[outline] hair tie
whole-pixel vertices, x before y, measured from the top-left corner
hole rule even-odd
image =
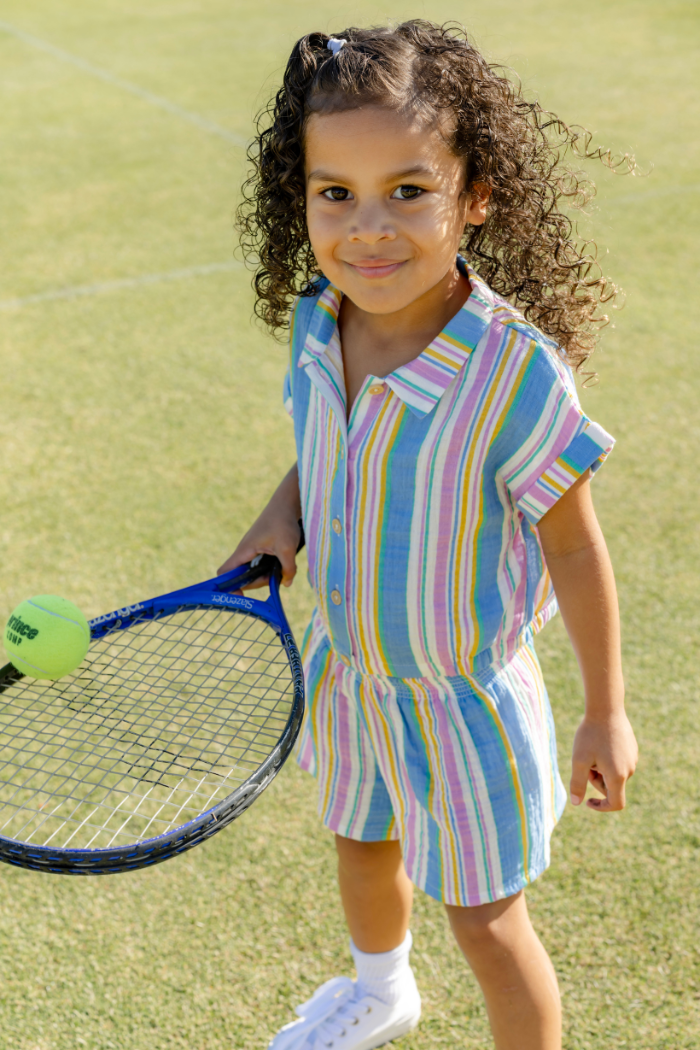
[[[345,39],[341,39],[330,37],[327,43],[327,49],[331,51],[333,56],[335,57],[347,41]]]

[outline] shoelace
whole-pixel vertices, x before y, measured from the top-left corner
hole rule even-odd
[[[277,1034],[276,1050],[297,1050],[301,1047],[309,1045],[307,1036],[314,1040],[312,1045],[319,1048],[332,1047],[335,1038],[341,1036],[347,1025],[358,1023],[360,1015],[370,1009],[362,1005],[360,1000],[356,999],[356,991],[355,982],[348,977],[338,977],[330,980],[318,988],[310,1000],[298,1006],[295,1011],[302,1021]]]
[[[371,1012],[371,1006],[364,1004],[354,998],[338,1009],[319,1026],[316,1031],[316,1045],[331,1048],[334,1044],[335,1038],[344,1036],[348,1027],[359,1024],[361,1015]]]

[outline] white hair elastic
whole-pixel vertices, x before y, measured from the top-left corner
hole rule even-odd
[[[327,43],[327,49],[331,51],[333,56],[335,57],[347,41],[344,39],[340,39],[330,37]]]

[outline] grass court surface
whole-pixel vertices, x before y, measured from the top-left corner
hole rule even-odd
[[[587,225],[601,244],[605,270],[627,290],[627,302],[594,360],[602,382],[583,396],[588,412],[619,439],[593,490],[619,579],[630,712],[642,754],[625,813],[609,817],[568,809],[554,837],[552,869],[528,892],[534,921],[554,961],[563,991],[567,1049],[700,1047],[700,818],[697,558],[700,535],[697,466],[700,432],[695,297],[700,261],[700,109],[692,71],[699,61],[700,13],[694,2],[498,0],[485,4],[352,0],[319,15],[319,4],[209,0],[4,1],[0,15],[0,127],[3,140],[0,286],[1,608],[2,621],[22,598],[38,593],[65,594],[90,616],[206,578],[228,554],[293,458],[291,428],[279,401],[286,353],[252,323],[249,276],[233,259],[232,217],[253,113],[275,84],[292,43],[304,31],[418,16],[465,21],[493,58],[510,63],[549,109],[594,130],[598,143],[636,152],[647,178],[618,178],[591,164],[601,192]],[[93,880],[43,876],[3,867],[0,871],[0,1027],[11,1050],[260,1050],[293,1008],[327,977],[352,971],[335,883],[332,841],[316,822],[313,783],[290,764],[251,813],[203,847],[151,871]],[[441,906],[419,894],[414,919],[414,963],[426,1006],[421,1027],[399,1044],[406,1050],[490,1046],[479,991],[448,936]],[[578,674],[560,621],[538,643],[555,712],[564,779],[582,701]],[[312,598],[301,580],[286,600],[299,639]]]

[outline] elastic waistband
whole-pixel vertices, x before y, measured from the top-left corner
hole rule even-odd
[[[444,680],[465,679],[489,680],[505,667],[524,649],[531,649],[534,653],[534,630],[530,625],[518,639],[518,643],[494,660],[491,650],[485,650],[478,654],[469,670],[462,670],[455,668],[439,673],[433,671],[423,674],[403,675],[397,674],[373,673],[358,669],[349,658],[336,652],[329,639],[328,644],[333,658],[338,666],[353,673],[358,679],[363,679],[392,682],[403,681],[408,682],[423,681],[438,682]]]

